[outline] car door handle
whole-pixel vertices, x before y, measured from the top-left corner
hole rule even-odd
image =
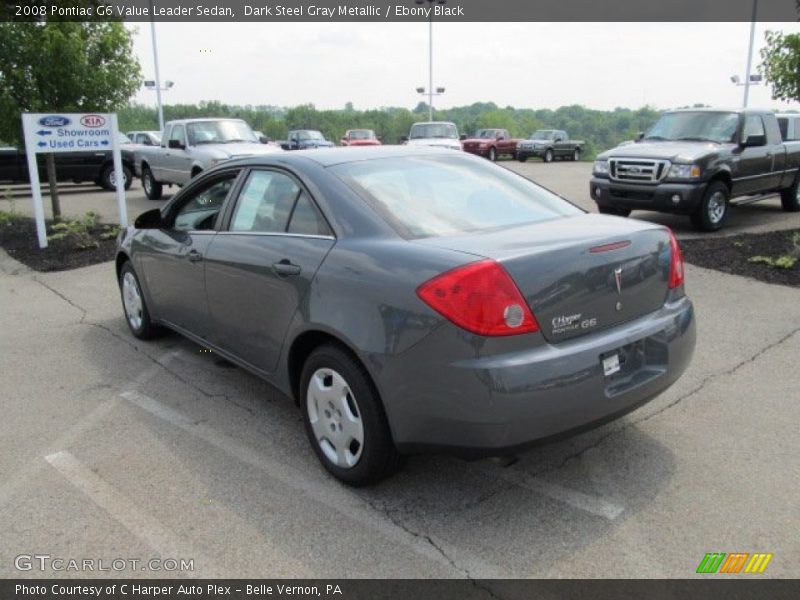
[[[203,255],[199,252],[196,250],[191,250],[187,255],[188,260],[191,262],[199,262],[203,260]]]
[[[284,259],[276,263],[273,263],[272,268],[274,273],[281,277],[286,277],[300,274],[301,270],[301,266],[291,263],[288,259]]]

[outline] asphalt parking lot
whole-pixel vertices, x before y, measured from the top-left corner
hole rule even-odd
[[[112,263],[61,273],[32,273],[0,253],[0,325],[2,329],[3,416],[0,433],[0,577],[106,576],[147,577],[471,577],[692,577],[707,552],[766,552],[774,555],[763,577],[797,577],[800,572],[800,461],[800,373],[800,291],[688,266],[686,281],[697,311],[698,341],[694,360],[684,377],[659,398],[622,419],[589,433],[526,452],[515,461],[466,462],[446,457],[412,457],[398,476],[375,487],[355,490],[341,486],[322,470],[308,445],[297,408],[267,384],[174,334],[147,344],[130,336],[123,318]],[[505,163],[588,209],[588,163],[529,163]],[[800,216],[783,214],[776,199],[735,210],[725,234],[800,226]],[[62,572],[46,569],[17,570],[20,555],[127,562],[121,571]],[[68,186],[61,203],[66,215],[94,210],[113,223],[116,209],[113,193]],[[142,562],[155,557],[193,560],[193,571],[142,570]],[[686,219],[648,213],[634,214],[671,225],[682,238],[694,235]],[[147,201],[136,183],[127,197],[131,217],[162,202]],[[25,212],[29,203],[18,188],[16,208]]]

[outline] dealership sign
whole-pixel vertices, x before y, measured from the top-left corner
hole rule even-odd
[[[113,151],[114,173],[122,173],[122,165],[116,113],[23,113],[22,118],[25,144],[40,248],[47,247],[47,242],[37,160],[35,155],[61,152],[96,152]],[[116,181],[116,194],[119,211],[120,225],[124,228],[127,224],[124,188],[124,177],[117,176]]]

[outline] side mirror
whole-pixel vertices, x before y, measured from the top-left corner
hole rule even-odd
[[[766,136],[762,134],[763,135],[751,135],[746,138],[743,142],[743,147],[755,147],[762,146],[766,145]]]
[[[185,145],[180,142],[179,140],[171,139],[168,142],[168,147],[171,149],[185,149]]]
[[[637,133],[635,140],[635,142],[639,142],[644,139],[645,133],[646,132],[641,131]]]
[[[466,134],[462,134],[459,136],[459,140],[462,141],[466,140],[467,138]]]
[[[160,209],[151,209],[139,215],[134,222],[134,227],[137,229],[161,229],[163,225],[162,217]]]
[[[266,144],[272,141],[270,137],[262,135],[260,136],[259,137],[259,142],[262,144]]]
[[[401,142],[405,142],[404,143],[409,141],[409,137],[407,136],[401,136]]]
[[[505,136],[501,135],[500,135],[496,138],[498,141],[502,141],[506,139]]]

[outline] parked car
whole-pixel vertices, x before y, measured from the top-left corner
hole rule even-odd
[[[115,190],[116,182],[112,150],[104,150],[95,152],[54,152],[57,182],[81,182],[90,181],[108,190]],[[30,177],[25,150],[10,147],[0,148],[0,183],[30,183]],[[133,154],[123,148],[121,153],[123,170],[125,179],[124,186],[126,190],[131,186],[134,171]],[[36,154],[40,181],[48,181],[45,154]],[[130,141],[124,136],[119,136],[126,141]]]
[[[374,131],[370,129],[352,129],[346,131],[339,143],[343,146],[374,146],[381,145],[381,141],[377,137]]]
[[[800,211],[800,142],[783,142],[775,113],[759,110],[684,109],[665,112],[647,133],[641,135],[637,143],[615,148],[600,154],[594,164],[594,173],[590,183],[590,192],[601,213],[627,216],[634,208],[688,215],[696,229],[714,232],[724,226],[729,213],[730,199],[746,197],[741,203],[752,202],[780,192],[783,209],[791,212]]]
[[[443,147],[458,150],[463,150],[461,140],[466,138],[466,136],[460,136],[457,128],[455,124],[451,122],[419,122],[412,125],[408,136],[403,138],[403,144],[411,146],[430,146]]]
[[[219,163],[230,159],[244,156],[282,152],[277,146],[265,143],[266,139],[259,139],[245,121],[238,119],[203,119],[174,120],[166,123],[160,146],[149,148],[140,148],[135,153],[135,172],[141,179],[146,196],[150,199],[158,199],[162,196],[164,184],[185,184],[193,177]]]
[[[517,145],[520,140],[511,138],[507,129],[479,129],[472,138],[468,138],[462,142],[464,151],[484,157],[494,162],[499,156],[506,155],[516,158]]]
[[[476,457],[515,452],[532,441],[610,421],[649,401],[673,384],[687,367],[695,345],[694,312],[684,290],[683,262],[675,236],[664,226],[588,213],[511,171],[467,154],[439,148],[388,147],[316,151],[226,161],[191,181],[162,208],[145,212],[119,238],[116,268],[127,323],[134,336],[147,340],[168,326],[275,385],[298,402],[312,448],[327,471],[348,484],[362,485],[392,474],[406,453],[438,451]]]
[[[585,145],[585,141],[570,140],[566,131],[560,130],[542,129],[534,132],[528,140],[520,141],[517,145],[517,159],[523,163],[530,157],[538,157],[549,163],[556,159],[579,161]]]
[[[161,142],[161,132],[157,131],[131,131],[126,134],[128,138],[132,143],[150,146],[159,146]]]
[[[289,132],[286,142],[281,143],[281,147],[285,150],[296,150],[326,147],[334,147],[333,142],[327,140],[321,132],[316,130],[293,130]]]

